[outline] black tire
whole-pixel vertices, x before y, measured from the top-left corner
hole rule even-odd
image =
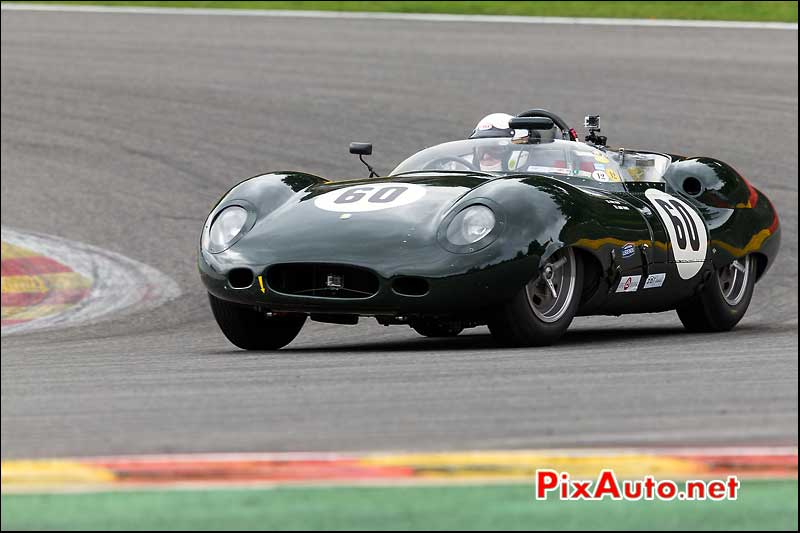
[[[545,270],[525,286],[507,303],[496,309],[488,322],[489,329],[497,342],[511,346],[543,346],[552,344],[565,333],[577,312],[581,298],[584,270],[581,257],[571,249],[567,248],[555,253],[548,261],[548,265],[555,263],[566,257],[570,263],[574,276],[570,275],[572,291],[561,282],[558,295],[555,301],[560,301],[562,288],[567,291],[553,316],[535,310],[535,298],[531,296],[533,288],[542,282]]]
[[[686,329],[693,332],[718,332],[729,331],[742,319],[751,301],[755,283],[757,263],[750,255],[739,260],[734,262],[727,266],[717,270],[708,281],[700,293],[678,307],[677,312],[680,319]],[[739,281],[740,287],[730,284],[726,284],[724,270],[730,272],[737,263],[743,268],[744,279]],[[737,298],[732,298],[728,291],[734,291]]]
[[[453,322],[421,321],[412,321],[409,325],[419,334],[426,337],[438,338],[445,337],[456,337],[465,329],[457,323]]]
[[[259,312],[251,308],[226,301],[209,294],[210,305],[214,316],[220,328],[227,339],[237,347],[247,350],[277,350],[287,345],[297,336],[306,320],[306,315],[300,314],[288,314],[269,318],[265,313]]]

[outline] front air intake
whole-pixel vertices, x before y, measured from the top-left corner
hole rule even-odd
[[[400,277],[395,279],[392,285],[392,288],[395,293],[406,296],[422,296],[428,293],[429,287],[427,280],[417,277]]]
[[[268,286],[273,291],[289,295],[330,298],[362,299],[371,297],[377,293],[380,286],[378,278],[373,272],[363,268],[344,265],[313,263],[276,264],[268,270],[266,278]]]
[[[250,287],[254,281],[254,276],[252,271],[248,268],[233,268],[228,275],[228,282],[231,287],[235,289],[245,289]]]

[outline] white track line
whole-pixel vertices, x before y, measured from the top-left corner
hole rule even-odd
[[[24,247],[56,260],[93,281],[90,295],[61,313],[36,319],[26,322],[2,327],[2,335],[27,332],[34,330],[67,327],[94,321],[113,313],[138,311],[153,308],[179,296],[180,290],[175,282],[154,268],[116,253],[86,244],[37,233],[18,231],[2,226],[1,235],[2,241]]]
[[[241,461],[328,461],[396,456],[416,456],[487,455],[503,454],[510,456],[537,455],[559,457],[596,457],[632,455],[679,456],[776,456],[795,455],[799,452],[797,446],[718,446],[716,447],[651,447],[645,448],[547,449],[499,450],[447,451],[430,452],[424,451],[315,452],[286,452],[264,453],[255,452],[229,453],[192,453],[80,457],[62,459],[80,462],[107,461],[181,462],[206,461],[234,462]]]
[[[154,7],[35,4],[16,4],[2,3],[0,7],[3,11],[24,11],[129,14],[261,17],[360,20],[389,20],[400,21],[489,23],[623,26],[669,27],[696,28],[798,30],[798,23],[696,20],[603,18],[508,16],[399,13],[276,10],[178,8]]]

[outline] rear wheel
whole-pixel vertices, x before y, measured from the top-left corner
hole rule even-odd
[[[705,286],[700,294],[678,307],[677,312],[681,321],[687,330],[697,332],[718,332],[730,330],[741,320],[750,304],[754,288],[756,275],[756,261],[750,256],[745,256],[717,270]]]
[[[494,338],[501,343],[516,346],[539,346],[551,344],[561,337],[569,326],[577,311],[580,301],[583,283],[583,265],[579,256],[569,247],[555,253],[550,257],[538,276],[523,287],[511,301],[497,309],[489,321],[489,328]]]
[[[455,322],[429,321],[413,321],[409,324],[416,332],[425,337],[454,337],[460,334],[464,328],[459,323]]]
[[[227,339],[237,347],[247,350],[277,350],[289,344],[297,335],[301,329],[306,319],[306,315],[300,314],[290,314],[269,317],[264,313],[251,308],[226,301],[209,294],[209,298],[213,314],[220,328]]]

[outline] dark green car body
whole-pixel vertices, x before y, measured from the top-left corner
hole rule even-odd
[[[317,176],[294,172],[267,173],[244,181],[232,188],[213,209],[203,229],[205,237],[218,214],[233,204],[248,209],[248,222],[228,249],[212,253],[201,243],[198,253],[199,271],[207,291],[218,298],[270,312],[298,312],[337,321],[336,317],[373,316],[389,321],[398,317],[436,317],[484,323],[496,305],[508,300],[533,278],[550,254],[569,246],[582,258],[585,270],[579,311],[581,315],[656,312],[672,309],[701,290],[716,269],[748,254],[755,258],[760,279],[774,261],[781,239],[777,214],[769,200],[728,165],[715,159],[674,157],[659,181],[605,183],[556,173],[503,171],[495,174],[436,171],[383,178],[331,182]],[[456,247],[444,235],[449,223],[462,209],[472,205],[484,205],[493,210],[497,222],[491,232],[473,245]],[[315,200],[328,193],[358,195],[372,194],[376,201],[393,197],[406,183],[423,196],[410,203],[389,209],[347,212],[322,209]],[[706,229],[694,228],[703,239],[703,255],[688,261],[678,258],[663,210],[676,221],[680,238],[681,216],[688,217],[686,205],[701,219]]]

